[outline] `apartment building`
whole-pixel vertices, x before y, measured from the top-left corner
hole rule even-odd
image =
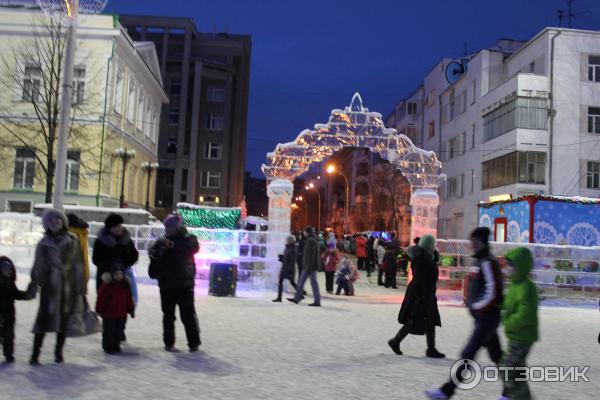
[[[498,195],[518,196],[532,193],[571,196],[597,197],[600,193],[600,151],[598,137],[600,129],[600,32],[558,28],[546,28],[528,41],[501,40],[493,47],[481,50],[460,60],[443,60],[434,69],[440,77],[446,78],[447,87],[429,87],[424,82],[423,103],[437,102],[440,112],[432,121],[439,129],[430,131],[426,116],[421,127],[425,133],[423,148],[436,151],[444,166],[442,171],[449,177],[440,191],[439,230],[440,237],[466,237],[471,229],[478,224],[476,208],[477,203]],[[439,96],[429,96],[430,90],[439,90]]]
[[[153,204],[153,190],[147,200],[147,185],[154,187],[155,175],[149,177],[142,165],[157,162],[158,130],[161,106],[169,101],[163,89],[156,52],[153,43],[134,41],[111,15],[86,16],[79,26],[75,59],[72,127],[68,145],[67,175],[60,178],[65,180],[65,204],[112,207],[118,206],[122,183],[124,188],[124,204],[129,207],[143,207],[148,199]],[[56,67],[63,61],[48,57],[50,46],[47,35],[58,31],[46,28],[48,20],[34,3],[17,5],[12,2],[0,2],[0,53],[1,57],[0,74],[3,89],[0,96],[0,211],[31,212],[35,203],[45,203],[48,157],[49,119],[38,117],[40,112],[52,111],[51,94],[60,88],[51,73],[52,66]],[[126,164],[125,175],[118,149],[125,150],[134,155]]]
[[[156,45],[162,78],[171,99],[169,106],[163,110],[163,121],[160,127],[158,156],[160,165],[156,190],[157,199],[163,208],[171,210],[181,201],[197,204],[229,206],[239,206],[243,197],[251,43],[250,36],[224,33],[212,34],[199,32],[193,20],[186,18],[122,15],[118,18],[135,40],[152,41]]]

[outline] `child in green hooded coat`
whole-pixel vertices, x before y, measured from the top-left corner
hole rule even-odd
[[[501,361],[501,365],[505,367],[526,367],[526,358],[534,342],[538,341],[538,295],[536,285],[528,278],[533,266],[533,258],[531,252],[526,248],[520,247],[511,250],[504,256],[512,270],[510,276],[511,283],[503,303],[503,321],[505,333],[509,340],[508,348]],[[523,375],[518,371],[510,371],[504,385],[501,400],[513,399],[518,400],[528,400],[532,398],[526,381],[516,381],[515,377]]]

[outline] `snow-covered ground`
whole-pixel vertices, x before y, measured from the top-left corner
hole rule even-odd
[[[0,364],[0,399],[295,399],[424,399],[423,390],[440,384],[448,378],[451,365],[460,352],[472,325],[468,312],[443,296],[444,304],[440,308],[443,326],[438,332],[438,348],[449,356],[446,360],[425,359],[425,337],[409,336],[403,344],[404,357],[393,355],[385,343],[399,328],[396,319],[403,291],[380,288],[363,281],[357,284],[357,297],[324,296],[321,308],[308,307],[306,302],[296,305],[289,303],[272,303],[273,293],[239,291],[237,298],[219,298],[206,295],[206,285],[197,289],[196,305],[202,329],[201,352],[188,354],[182,325],[177,321],[177,343],[181,353],[168,353],[163,350],[160,303],[158,289],[153,283],[140,284],[140,302],[136,317],[127,324],[127,342],[122,355],[112,356],[102,353],[99,335],[67,340],[64,365],[54,365],[53,360],[54,335],[49,335],[43,349],[41,366],[33,368],[28,365],[32,339],[30,332],[38,301],[17,302],[16,364]],[[600,346],[597,341],[600,324],[600,314],[596,308],[541,307],[540,315],[541,341],[534,346],[529,361],[531,365],[590,365],[590,383],[532,383],[532,390],[538,399],[594,399],[600,392]],[[500,383],[484,383],[473,390],[457,393],[457,399],[496,399],[500,392]],[[18,285],[23,289],[28,283],[27,275],[19,274]],[[483,351],[478,358],[485,363],[491,363]],[[91,302],[95,301],[93,287],[90,282]]]

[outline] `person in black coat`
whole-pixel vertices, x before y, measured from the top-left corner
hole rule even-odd
[[[298,276],[300,276],[302,272],[303,264],[303,254],[306,238],[303,232],[300,232],[297,247],[297,260]]]
[[[170,214],[164,221],[166,236],[158,240],[151,248],[149,253],[151,261],[149,268],[149,277],[158,280],[163,314],[163,339],[166,351],[175,351],[175,308],[179,307],[181,320],[184,325],[190,352],[196,352],[201,344],[200,335],[200,328],[194,302],[194,292],[196,269],[194,256],[199,250],[199,244],[196,237],[188,233],[180,216],[176,214]]]
[[[286,239],[286,246],[283,254],[279,255],[279,259],[282,264],[279,277],[278,290],[278,294],[277,298],[272,301],[275,302],[282,302],[283,282],[287,278],[296,291],[297,290],[297,286],[294,280],[295,270],[295,266],[297,257],[295,237],[291,235]]]
[[[131,238],[129,232],[121,225],[125,222],[120,215],[113,213],[106,218],[104,227],[99,233],[94,244],[92,257],[92,261],[97,268],[96,281],[96,290],[98,292],[103,282],[101,277],[105,273],[110,273],[112,265],[118,263],[129,269],[137,262],[139,254]]]
[[[394,338],[389,340],[388,344],[394,353],[401,355],[400,342],[409,334],[421,335],[425,334],[427,339],[427,347],[426,356],[433,358],[445,358],[444,354],[439,352],[435,346],[435,326],[441,326],[441,320],[437,304],[436,291],[439,272],[437,264],[439,257],[435,248],[435,238],[430,235],[425,235],[420,239],[419,246],[413,251],[413,261],[411,266],[413,278],[407,287],[404,299],[398,317],[398,322],[403,325]]]
[[[366,265],[367,271],[367,277],[370,280],[371,275],[374,269],[375,261],[375,251],[374,246],[375,238],[372,234],[368,239],[366,247],[367,251],[367,261]]]
[[[13,263],[8,257],[2,256],[0,260],[0,329],[1,327],[0,335],[2,339],[4,356],[7,363],[14,363],[14,341],[15,311],[14,300],[29,300],[32,298],[24,291],[19,290],[16,286],[16,271]]]

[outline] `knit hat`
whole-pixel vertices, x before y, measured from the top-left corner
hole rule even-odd
[[[479,240],[486,245],[489,245],[490,229],[486,227],[478,227],[471,232],[470,238]]]
[[[89,228],[89,224],[84,220],[75,214],[71,213],[70,212],[67,216],[69,224],[69,227],[74,228],[86,229]]]
[[[176,228],[180,227],[183,223],[182,217],[177,214],[170,214],[164,219],[163,224],[165,228]]]
[[[111,213],[105,220],[105,227],[106,229],[110,229],[116,226],[124,223],[124,219],[118,214],[114,213]]]
[[[50,223],[52,219],[57,218],[61,219],[63,222],[64,229],[67,229],[69,225],[68,220],[65,214],[60,209],[49,208],[44,211],[42,215],[42,224],[45,231],[49,231]]]

